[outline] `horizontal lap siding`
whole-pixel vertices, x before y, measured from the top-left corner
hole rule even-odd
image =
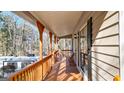
[[[104,31],[99,32],[99,35],[96,37],[98,38],[107,36],[115,34],[118,34],[118,25],[119,27],[118,23],[114,25],[113,26],[103,30]]]
[[[106,27],[111,25],[119,21],[118,19],[118,15],[120,14],[117,13],[115,14],[109,18],[107,20],[106,18],[102,25],[100,29],[101,30]]]
[[[119,56],[119,54],[118,47],[99,47],[95,48],[96,47],[92,48],[92,51],[95,52],[103,53],[106,54],[104,53],[109,54],[115,56]]]
[[[111,11],[107,13],[103,22],[96,37],[95,37],[92,49],[92,79],[95,80],[109,80],[111,81],[115,75],[119,75],[120,68],[119,65],[119,20],[118,16],[119,18],[119,13],[117,12]],[[94,27],[93,29],[95,29]]]
[[[95,40],[94,44],[92,45],[118,45],[119,44],[118,39],[118,35],[116,36],[114,36],[106,38],[99,39]]]
[[[97,74],[96,70],[92,69],[92,79],[95,81],[106,81],[106,79],[98,73]]]

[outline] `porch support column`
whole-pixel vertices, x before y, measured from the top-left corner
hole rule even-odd
[[[43,36],[44,26],[38,21],[36,21],[37,26],[39,31],[40,39],[40,48],[39,46],[40,50],[40,60],[42,60],[43,56],[42,57],[43,47]]]
[[[56,36],[54,34],[54,46],[55,44],[54,48],[56,51]]]
[[[54,42],[56,45],[56,36],[54,34]]]
[[[49,32],[50,42],[50,55],[52,52],[52,32]]]
[[[57,43],[58,45],[59,38],[57,38]]]
[[[72,40],[72,53],[73,51],[73,36],[71,40]]]

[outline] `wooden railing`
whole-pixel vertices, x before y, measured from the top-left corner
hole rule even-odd
[[[13,81],[37,81],[44,80],[44,79],[50,71],[53,63],[55,62],[53,62],[54,60],[54,55],[58,52],[56,51],[54,52],[43,59],[30,65],[19,71],[14,73],[13,74],[9,76],[8,80]]]
[[[65,56],[70,56],[71,58],[72,53],[73,55],[72,50],[65,49],[67,50],[61,50]]]

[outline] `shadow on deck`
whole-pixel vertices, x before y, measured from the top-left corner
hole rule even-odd
[[[60,61],[59,59],[58,63],[57,61],[56,64],[54,64],[51,71],[47,77],[46,76],[45,81],[79,81],[83,80],[82,77],[79,72],[76,66],[76,65],[71,63],[71,64],[70,66],[69,57],[65,56],[67,57],[63,56],[64,57],[60,56],[62,57]]]

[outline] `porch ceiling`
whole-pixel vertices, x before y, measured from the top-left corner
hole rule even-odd
[[[72,34],[81,16],[83,12],[79,11],[50,11],[52,12],[48,11],[50,12],[46,11],[30,11],[31,14],[42,22],[46,27],[48,29],[53,32],[59,37],[67,35]]]
[[[88,19],[91,17],[93,17],[93,33],[96,33],[97,35],[97,32],[103,20],[106,13],[106,11],[30,11],[26,12],[22,11],[16,11],[13,13],[15,13],[22,17],[30,22],[30,23],[35,24],[35,18],[39,20],[48,30],[54,33],[59,37],[62,37],[69,36],[74,33],[76,33],[85,27]],[[32,17],[33,15],[33,19]]]

